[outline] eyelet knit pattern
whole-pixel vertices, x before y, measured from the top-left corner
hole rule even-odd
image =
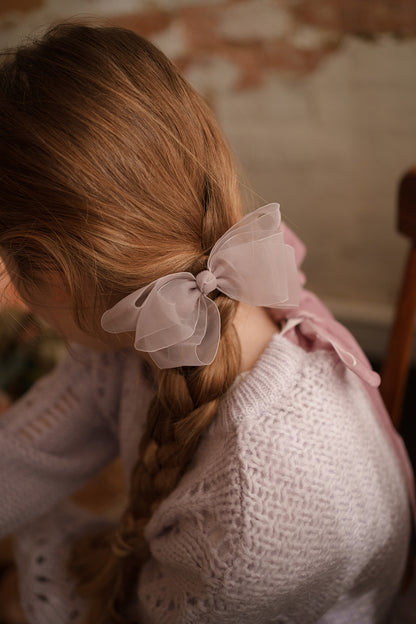
[[[277,333],[251,372],[234,385],[222,401],[216,418],[203,438],[192,463],[175,490],[160,506],[145,529],[152,554],[143,567],[131,612],[145,624],[381,624],[387,621],[405,563],[410,531],[410,513],[403,479],[395,456],[379,426],[361,381],[332,352],[321,350],[306,352]],[[126,474],[130,472],[153,390],[141,375],[141,366],[136,354],[71,356],[9,411],[7,419],[0,421],[0,482],[3,502],[0,512],[0,527],[3,534],[22,526],[17,548],[25,608],[29,624],[78,624],[83,609],[63,571],[70,541],[97,519],[61,502],[96,470],[115,456],[119,444]]]

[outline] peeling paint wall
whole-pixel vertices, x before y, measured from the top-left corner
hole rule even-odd
[[[345,319],[384,326],[389,321],[407,244],[394,232],[395,195],[399,176],[416,161],[416,2],[410,0],[238,0],[7,0],[0,0],[0,46],[13,45],[34,31],[41,32],[45,24],[72,16],[99,16],[147,35],[177,63],[191,83],[209,100],[255,194],[254,204],[279,200],[287,222],[308,243],[309,251],[305,266],[310,286],[329,302],[333,310]]]

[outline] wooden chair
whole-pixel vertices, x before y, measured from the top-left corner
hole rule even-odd
[[[381,393],[388,411],[396,428],[400,425],[403,400],[409,371],[416,314],[416,166],[403,175],[399,186],[398,199],[397,230],[409,239],[411,243],[396,307],[396,311],[381,375]]]

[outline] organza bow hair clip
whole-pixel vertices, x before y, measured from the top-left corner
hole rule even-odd
[[[162,277],[128,295],[103,314],[101,321],[103,329],[111,333],[135,331],[134,349],[149,354],[159,368],[209,365],[215,358],[220,340],[221,324],[219,310],[214,300],[208,297],[209,293],[217,289],[232,299],[256,306],[287,308],[298,307],[300,288],[293,247],[284,244],[279,204],[273,203],[260,208],[244,217],[228,230],[215,244],[209,256],[206,269],[195,276],[189,272],[179,272]]]

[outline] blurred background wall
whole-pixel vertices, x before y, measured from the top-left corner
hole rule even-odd
[[[416,161],[416,0],[215,0],[0,0],[0,47],[15,45],[54,21],[73,16],[100,16],[115,24],[127,26],[150,38],[181,67],[186,77],[206,97],[216,113],[244,173],[244,181],[255,191],[254,206],[273,201],[280,202],[285,220],[310,248],[305,265],[309,286],[321,296],[339,318],[350,326],[371,356],[379,357],[383,352],[407,244],[394,231],[395,194],[400,175]]]

